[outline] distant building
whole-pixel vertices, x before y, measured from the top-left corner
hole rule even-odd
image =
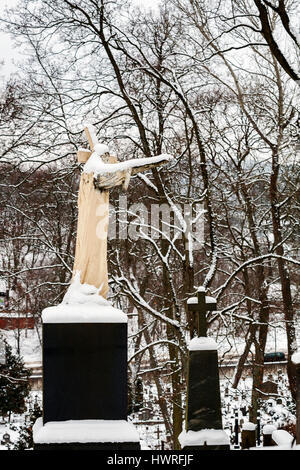
[[[9,290],[4,279],[0,279],[0,329],[10,330],[19,329],[33,329],[35,324],[34,317],[30,313],[12,312],[9,309]]]
[[[8,330],[21,329],[33,329],[35,325],[35,321],[34,317],[30,314],[13,313],[0,311],[0,329]]]

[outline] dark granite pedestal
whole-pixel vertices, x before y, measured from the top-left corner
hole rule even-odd
[[[195,338],[191,341],[190,345],[188,368],[186,420],[186,430],[181,436],[182,447],[186,450],[229,450],[229,440],[227,435],[222,428],[222,423],[220,390],[217,352],[215,342],[210,338],[204,337],[202,338]]]
[[[218,369],[218,359],[216,350],[192,350],[189,352],[188,389],[187,416],[187,430],[197,431],[201,429],[222,429],[221,403],[220,396],[219,374]]]
[[[136,450],[140,448],[139,437],[132,424],[127,422],[127,324],[121,311],[115,310],[122,314],[121,321],[87,322],[57,322],[47,321],[43,323],[43,417],[34,425],[34,450]],[[101,320],[101,306],[98,316]]]
[[[121,323],[66,323],[50,324],[43,324],[43,417],[44,423],[52,421],[91,419],[119,420],[127,418],[127,323]]]

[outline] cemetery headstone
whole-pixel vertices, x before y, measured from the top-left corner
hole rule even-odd
[[[261,442],[261,414],[259,409],[257,412],[257,445],[259,446]]]
[[[147,159],[147,164],[140,164],[138,159],[127,163],[126,169],[119,168],[115,158],[110,156],[108,147],[98,143],[94,128],[87,125],[86,132],[92,151],[79,151],[78,156],[79,161],[86,161],[81,178],[78,201],[79,209],[75,259],[72,282],[61,304],[47,308],[42,312],[43,326],[43,417],[37,420],[33,428],[34,449],[39,450],[134,450],[140,449],[139,436],[133,425],[127,421],[127,315],[112,306],[106,299],[108,287],[107,264],[108,197],[108,189],[121,184],[127,188],[131,175],[152,167],[161,165],[169,161],[170,156],[160,156]]]
[[[300,445],[300,350],[297,351],[297,352],[292,355],[292,360],[295,366],[296,370],[296,388],[297,386],[296,393],[296,443]]]
[[[187,381],[187,397],[185,429],[179,436],[179,440],[183,449],[187,450],[191,449],[206,450],[221,450],[229,449],[229,439],[227,434],[222,428],[222,421],[217,346],[213,339],[207,337],[207,324],[206,313],[216,310],[216,300],[210,296],[206,296],[206,289],[202,287],[198,289],[197,296],[188,300],[188,309],[196,315],[197,325],[197,336],[192,339],[189,344],[188,374]]]
[[[277,429],[274,425],[270,424],[268,424],[263,427],[263,446],[265,447],[272,446],[276,445],[272,438],[272,433]]]
[[[241,438],[241,448],[243,449],[247,449],[255,447],[256,443],[256,427],[254,423],[249,422],[245,422],[242,427]]]
[[[235,410],[234,421],[234,447],[235,449],[239,449],[239,427],[238,414],[238,410]]]

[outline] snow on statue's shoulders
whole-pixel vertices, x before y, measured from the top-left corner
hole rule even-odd
[[[188,346],[189,351],[204,350],[217,350],[217,344],[212,338],[206,337],[194,337],[190,342]]]
[[[98,289],[92,285],[86,284],[81,284],[80,279],[80,273],[76,273],[71,284],[66,293],[63,300],[59,305],[47,308],[43,310],[42,315],[43,323],[127,323],[127,316],[120,310],[113,307],[112,304],[101,296]]]

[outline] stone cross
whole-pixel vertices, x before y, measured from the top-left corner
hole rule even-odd
[[[160,435],[162,433],[159,427],[160,426],[157,426],[156,433],[157,438],[159,441]]]
[[[207,337],[207,312],[215,311],[217,303],[215,298],[206,295],[206,288],[201,286],[197,292],[197,297],[193,297],[188,300],[188,310],[195,313],[197,320],[197,333],[198,337]]]
[[[136,159],[120,162],[109,154],[108,147],[99,143],[93,126],[88,124],[85,131],[91,150],[79,149],[77,156],[79,162],[85,164],[80,180],[78,200],[78,219],[75,257],[73,271],[73,278],[79,274],[81,284],[85,283],[97,288],[99,294],[106,298],[108,290],[107,255],[107,241],[109,214],[109,189],[121,184],[126,191],[129,183],[131,176],[145,170],[166,164],[172,157],[166,154],[155,157]]]
[[[197,292],[197,296],[188,300],[188,310],[193,313],[195,312],[197,320],[197,337],[192,338],[188,346],[189,352],[187,368],[187,389],[186,412],[186,426],[180,437],[182,448],[189,450],[229,450],[229,440],[227,434],[222,428],[222,418],[221,407],[220,386],[218,364],[217,344],[212,338],[207,338],[207,327],[206,316],[207,312],[216,310],[216,300],[210,296],[206,296],[206,288],[200,287]]]

